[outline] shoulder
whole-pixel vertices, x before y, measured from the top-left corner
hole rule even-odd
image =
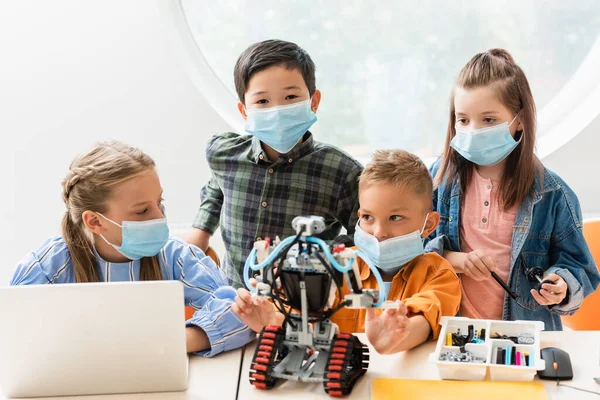
[[[356,175],[362,173],[363,167],[361,163],[350,155],[344,151],[335,146],[317,141],[315,141],[313,153],[322,156],[322,164],[327,165],[334,166],[340,170],[347,172],[347,173]]]
[[[457,276],[452,266],[449,261],[448,261],[437,253],[429,252],[430,253],[425,253],[417,257],[413,260],[412,268],[427,269],[428,275],[433,275],[448,274],[452,275]]]
[[[181,268],[187,261],[191,260],[195,263],[206,258],[206,256],[201,249],[194,245],[188,243],[178,237],[171,235],[160,253],[163,262],[172,268],[179,262]]]
[[[553,209],[560,214],[566,214],[578,228],[581,227],[582,221],[581,211],[579,201],[575,193],[570,187],[559,175],[543,166],[543,190],[542,199],[546,202],[548,207]]]
[[[429,168],[430,173],[434,178],[437,173],[440,167],[442,159],[439,157],[433,162]]]
[[[241,135],[231,132],[215,134],[207,143],[206,152],[207,157],[224,156],[230,155],[232,151],[240,150],[245,152],[252,144],[252,135]]]
[[[543,181],[544,193],[559,190],[563,196],[567,198],[572,197],[576,199],[576,196],[574,192],[570,187],[558,174],[551,170],[543,166]]]
[[[13,280],[17,279],[23,281],[30,279],[37,280],[43,276],[50,281],[61,272],[72,267],[70,252],[63,238],[60,236],[49,238],[43,242],[41,246],[28,254],[18,263]],[[33,277],[37,274],[37,278]]]

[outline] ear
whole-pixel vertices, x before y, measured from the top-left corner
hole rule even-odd
[[[321,99],[321,94],[320,90],[315,90],[311,99],[311,110],[315,113],[317,112]]]
[[[87,210],[82,213],[82,220],[85,227],[91,232],[98,235],[103,234],[108,231],[104,225],[103,227],[103,222],[99,216],[95,213],[91,211]]]
[[[244,119],[245,120],[247,120],[247,116],[244,104],[242,102],[238,102],[238,106],[237,104],[238,110]]]
[[[524,126],[520,118],[520,117],[517,116],[516,122],[517,122],[516,128],[515,132],[522,131],[523,131],[524,127]]]
[[[438,225],[440,220],[440,216],[438,212],[432,211],[430,211],[425,224],[425,227],[421,236],[422,238],[426,238],[427,237],[432,233],[434,232]]]

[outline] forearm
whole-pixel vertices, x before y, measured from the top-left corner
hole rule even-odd
[[[409,318],[409,322],[403,338],[397,342],[388,354],[393,354],[409,350],[419,345],[428,340],[431,330],[430,324],[424,316],[419,314],[420,315],[415,315]]]
[[[466,253],[450,251],[451,250],[445,250],[443,255],[446,260],[452,265],[456,273],[464,273],[464,263],[467,256]]]
[[[193,228],[193,229],[180,235],[183,240],[200,248],[204,252],[206,252],[209,246],[209,241],[212,235],[208,232],[197,228]]]
[[[210,342],[206,333],[204,330],[196,326],[190,326],[186,328],[186,348],[188,353],[192,353],[201,351],[206,350],[210,348]]]

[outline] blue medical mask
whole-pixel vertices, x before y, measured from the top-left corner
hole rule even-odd
[[[380,242],[376,237],[366,232],[357,224],[354,236],[355,244],[363,255],[367,257],[371,263],[378,267],[383,272],[388,275],[395,275],[404,265],[412,260],[416,257],[424,253],[423,240],[421,236],[424,230],[427,220],[429,214],[427,214],[422,230],[388,239]]]
[[[286,153],[293,149],[302,137],[314,123],[317,119],[316,115],[311,109],[311,101],[307,100],[296,103],[287,105],[261,109],[254,109],[246,110],[247,117],[245,131],[255,136],[261,141],[275,150],[280,153]]]
[[[480,166],[491,166],[496,164],[503,160],[514,150],[521,140],[517,141],[511,136],[509,128],[517,117],[516,115],[510,124],[506,122],[490,127],[469,131],[456,127],[456,134],[450,144],[462,157]]]
[[[121,225],[99,213],[98,214],[108,221],[122,228],[122,244],[120,247],[108,242],[104,236],[100,235],[106,242],[130,260],[138,260],[144,257],[151,257],[156,255],[167,243],[169,236],[169,230],[166,218],[157,219],[145,221],[123,221]]]

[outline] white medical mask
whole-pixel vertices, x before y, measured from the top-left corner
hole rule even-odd
[[[354,238],[355,244],[361,252],[368,258],[370,262],[376,266],[387,275],[395,275],[404,265],[412,260],[416,257],[424,253],[423,240],[421,236],[425,228],[429,214],[428,212],[422,230],[388,239],[380,242],[376,237],[364,231],[357,222]]]
[[[148,257],[155,256],[167,243],[169,236],[169,230],[166,218],[157,219],[145,221],[123,221],[121,225],[99,213],[98,214],[108,221],[122,228],[122,242],[121,246],[117,246],[111,243],[102,235],[100,235],[106,242],[130,260],[138,260],[144,257]]]
[[[288,105],[246,110],[247,117],[246,122],[245,131],[254,136],[264,143],[280,153],[286,153],[293,149],[294,147],[317,119],[316,115],[311,109],[311,101],[307,100]]]
[[[462,157],[480,166],[491,166],[496,164],[503,160],[514,150],[521,140],[517,141],[511,136],[509,128],[516,119],[518,115],[509,123],[506,122],[490,127],[470,131],[457,127],[455,128],[456,134],[450,144]]]

